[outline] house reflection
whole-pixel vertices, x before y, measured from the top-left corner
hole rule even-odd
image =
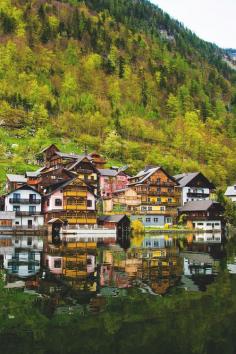
[[[13,275],[22,278],[27,278],[33,276],[39,272],[41,267],[41,258],[43,250],[43,239],[39,237],[33,236],[11,236],[11,246],[6,247],[4,253],[2,247],[1,252],[3,259],[4,268],[7,270],[9,275]]]
[[[182,261],[179,256],[179,252],[173,241],[173,239],[166,236],[158,236],[156,237],[144,238],[141,247],[137,248],[130,248],[125,252],[119,248],[106,249],[102,250],[102,263],[100,269],[100,287],[111,286],[119,288],[124,288],[135,287],[139,288],[143,291],[158,294],[164,294],[173,286],[177,284],[180,279],[182,272]]]

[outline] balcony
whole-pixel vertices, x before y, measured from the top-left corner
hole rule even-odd
[[[187,197],[190,198],[209,198],[210,194],[202,193],[189,192],[188,194],[187,192]]]
[[[10,198],[9,201],[11,204],[37,204],[37,205],[41,204],[41,199],[35,199],[27,198],[29,199],[17,198]]]
[[[82,210],[86,211],[87,209],[87,204],[79,204],[81,205],[77,204],[78,205],[74,204],[76,205],[67,205],[65,206],[65,210]]]
[[[74,190],[76,191],[68,191],[64,192],[64,196],[67,197],[85,197],[87,196],[87,192],[86,190],[84,191],[78,191]]]
[[[17,217],[30,216],[38,216],[43,214],[41,212],[33,211],[16,211],[16,215]]]

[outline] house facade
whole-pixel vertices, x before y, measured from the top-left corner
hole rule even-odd
[[[228,186],[226,191],[224,195],[225,195],[225,197],[229,199],[233,202],[236,202],[236,183],[235,185],[229,186]]]
[[[96,197],[91,188],[82,180],[79,177],[75,177],[65,182],[48,188],[48,192],[45,196],[44,207],[45,222],[47,223],[52,219],[57,218],[71,225],[97,224],[96,207]]]
[[[41,194],[31,187],[27,185],[24,185],[11,192],[5,196],[5,212],[15,212],[15,218],[13,222],[13,226],[19,227],[32,228],[39,227],[44,225],[44,218],[42,212],[42,198]]]
[[[128,176],[124,171],[117,169],[112,168],[114,169],[99,169],[100,179],[100,193],[101,197],[111,197],[113,193],[117,190],[124,189],[128,184]]]
[[[179,187],[181,194],[181,204],[182,206],[186,204],[186,203],[190,201],[207,200],[211,199],[211,196],[215,189],[215,188],[214,184],[209,181],[201,172],[196,172],[194,173],[186,173],[178,175],[175,175],[174,178],[178,181]]]
[[[210,200],[201,200],[199,201],[194,201],[186,203],[183,207],[179,208],[179,216],[183,215],[183,218],[185,218],[186,223],[189,228],[193,228],[208,231],[215,231],[213,230],[219,231],[222,229],[223,219],[223,214],[224,210],[220,203],[215,202]]]
[[[177,216],[177,208],[179,205],[179,191],[177,188],[178,183],[161,167],[149,166],[139,173],[136,176],[129,178],[129,186],[136,191],[139,196],[141,196],[141,204],[137,209],[137,213],[131,216],[131,220],[139,220],[143,222],[145,226],[156,227],[163,227],[165,224],[172,225]]]

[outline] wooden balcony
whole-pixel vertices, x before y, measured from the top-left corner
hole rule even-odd
[[[64,209],[67,210],[71,210],[86,211],[87,209],[87,205],[85,204],[81,204],[79,205],[65,205]]]
[[[84,191],[66,191],[63,193],[64,197],[85,197],[87,196],[87,192],[86,190]]]
[[[72,278],[81,277],[86,277],[87,275],[87,271],[85,271],[74,269],[63,269],[63,272],[62,272],[64,276]]]
[[[69,224],[95,224],[97,223],[97,219],[95,218],[81,218],[71,217],[67,217],[67,220]]]

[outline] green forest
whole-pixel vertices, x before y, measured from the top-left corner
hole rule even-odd
[[[236,73],[223,60],[224,51],[214,45],[203,41],[157,7],[144,0],[69,0],[65,1],[47,0],[0,0],[0,180],[3,185],[6,173],[22,173],[26,170],[37,169],[36,160],[37,153],[50,143],[56,143],[64,152],[82,152],[86,145],[90,152],[95,150],[105,155],[112,163],[129,165],[131,174],[147,164],[162,165],[170,174],[200,170],[220,188],[236,181]]]

